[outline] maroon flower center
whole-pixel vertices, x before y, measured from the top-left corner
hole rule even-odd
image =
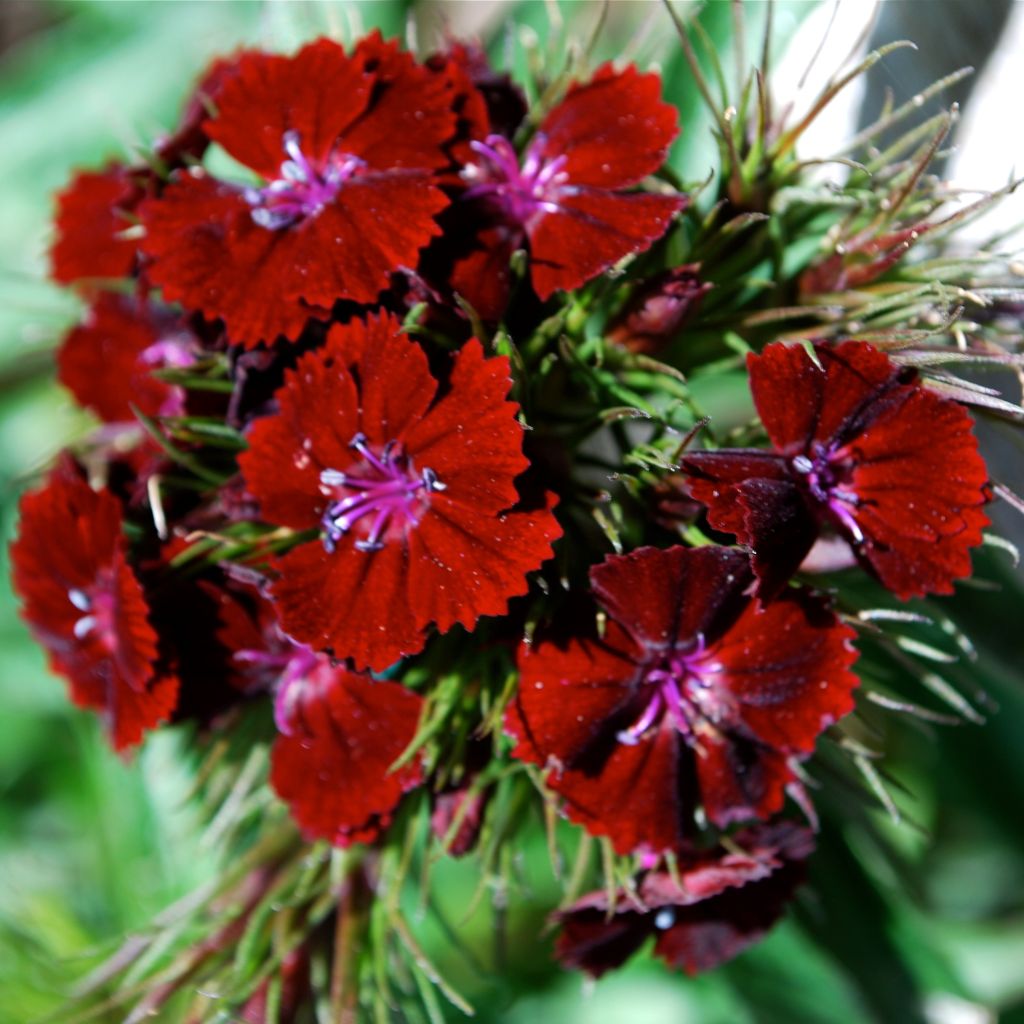
[[[283,147],[288,158],[280,165],[280,176],[263,187],[245,189],[244,198],[252,208],[251,215],[254,222],[260,226],[272,230],[284,229],[302,220],[318,215],[323,208],[334,200],[344,183],[365,165],[363,161],[350,154],[333,152],[319,167],[306,157],[299,145],[298,133],[290,131],[283,136]]]
[[[115,617],[116,607],[113,578],[109,573],[101,571],[93,585],[87,589],[73,588],[68,591],[68,598],[74,608],[83,613],[73,626],[74,636],[81,641],[91,638],[95,640],[108,652],[113,653],[118,645]]]
[[[636,745],[646,735],[666,722],[679,733],[689,738],[694,736],[701,721],[719,723],[729,716],[730,710],[714,680],[720,667],[709,657],[703,635],[699,635],[695,642],[672,647],[668,653],[654,659],[644,672],[640,687],[644,702],[640,713],[630,726],[617,734],[617,740],[628,745]]]
[[[539,133],[527,148],[521,165],[512,144],[504,136],[490,134],[484,142],[474,141],[469,144],[480,159],[477,163],[469,164],[463,169],[462,177],[470,185],[464,198],[486,198],[509,219],[525,227],[540,214],[558,212],[560,198],[568,191],[565,155],[546,160],[544,153],[546,138]]]
[[[359,433],[349,444],[363,459],[348,472],[325,468],[320,474],[321,491],[333,499],[322,514],[324,548],[333,553],[339,540],[363,520],[369,526],[365,536],[354,543],[357,549],[368,552],[380,550],[388,539],[403,536],[408,529],[416,526],[429,503],[429,495],[446,487],[429,467],[417,472],[406,454],[396,442],[389,442],[378,456],[367,445],[365,435]]]
[[[834,519],[848,531],[854,542],[858,543],[863,540],[863,534],[852,512],[860,503],[856,494],[843,486],[850,478],[854,462],[847,448],[828,447],[816,442],[812,447],[810,455],[801,453],[790,460],[791,469],[803,483],[813,499],[825,507]]]

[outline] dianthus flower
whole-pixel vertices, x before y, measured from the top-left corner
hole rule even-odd
[[[574,635],[566,641],[543,639],[520,648],[520,689],[505,724],[518,741],[514,755],[549,769],[548,786],[564,798],[568,815],[595,833],[608,835],[619,852],[675,850],[695,830],[694,815],[699,804],[708,820],[720,828],[744,819],[769,817],[781,808],[787,787],[797,779],[791,761],[810,755],[820,732],[851,710],[857,678],[848,670],[856,657],[849,628],[840,624],[821,598],[796,590],[765,606],[749,595],[753,579],[746,554],[732,548],[668,549],[641,548],[626,556],[611,557],[590,571],[592,590],[609,617],[603,635]]]
[[[520,510],[515,478],[527,468],[516,404],[508,399],[509,365],[504,357],[485,358],[480,343],[472,339],[454,356],[444,390],[440,391],[421,346],[400,333],[400,323],[390,315],[333,327],[323,349],[304,355],[277,394],[279,413],[256,421],[249,434],[250,449],[240,457],[241,470],[267,521],[300,530],[319,529],[319,538],[296,547],[273,564],[278,577],[271,590],[285,631],[299,641],[378,671],[423,647],[430,622],[443,633],[458,622],[470,629],[481,615],[504,614],[510,597],[527,592],[526,575],[550,556],[550,544],[561,532],[549,509]]]
[[[813,837],[808,829],[784,822],[750,828],[731,837],[730,852],[722,848],[682,858],[674,875],[664,870],[647,872],[638,880],[635,893],[619,890],[611,902],[607,890],[590,893],[556,916],[562,927],[556,946],[556,956],[565,966],[582,969],[596,978],[623,963],[653,936],[655,954],[674,967],[693,975],[727,962],[762,937],[778,919],[805,875],[805,861],[813,849]]]
[[[184,409],[184,391],[153,376],[153,371],[189,365],[195,360],[195,340],[180,322],[135,298],[103,293],[87,311],[82,322],[68,333],[57,354],[58,378],[82,406],[90,409],[104,422],[115,423],[135,420],[132,405],[148,416],[180,415]]]
[[[252,51],[239,56],[232,72],[220,71],[215,114],[204,126],[207,136],[260,178],[252,186],[223,182],[198,169],[182,175],[141,209],[146,231],[142,246],[153,261],[149,274],[167,298],[224,321],[229,340],[251,347],[283,335],[294,340],[310,316],[326,316],[337,300],[372,303],[386,287],[391,273],[416,264],[418,253],[439,230],[433,218],[448,202],[434,185],[432,171],[447,162],[442,147],[454,131],[450,83],[375,35],[363,40],[350,55],[326,38],[307,45],[291,58]]]
[[[276,719],[282,734],[274,741],[270,781],[307,837],[323,838],[339,846],[371,841],[386,828],[402,795],[420,783],[422,774],[418,758],[393,772],[391,767],[414,739],[423,698],[397,683],[377,680],[332,666],[328,657],[294,644],[285,662],[276,697]]]
[[[176,705],[179,679],[158,669],[158,636],[151,623],[149,607],[141,585],[128,560],[120,503],[107,491],[93,491],[69,458],[62,460],[42,489],[25,494],[20,505],[21,531],[10,550],[14,588],[23,601],[22,613],[33,633],[48,653],[51,669],[67,678],[74,703],[96,710],[104,720],[112,745],[120,751],[139,742],[144,732],[169,717]]]
[[[970,416],[961,406],[930,391],[917,380],[916,370],[896,366],[884,353],[861,341],[816,345],[816,362],[803,347],[774,344],[748,359],[752,398],[775,450],[746,449],[693,452],[683,459],[693,497],[707,506],[710,526],[733,535],[751,550],[762,593],[769,594],[783,587],[824,531],[848,542],[859,563],[901,599],[929,593],[951,593],[953,581],[971,573],[970,548],[980,543],[987,517],[981,508],[988,499],[986,466],[979,454]]]
[[[604,64],[587,83],[572,85],[564,99],[548,113],[520,158],[507,137],[495,133],[471,143],[474,158],[461,170],[466,189],[459,201],[461,208],[478,210],[481,223],[475,251],[456,263],[451,286],[472,302],[479,291],[486,305],[482,316],[499,313],[493,280],[479,280],[482,273],[508,275],[508,261],[515,248],[529,248],[531,283],[542,300],[560,289],[573,290],[627,256],[645,250],[665,232],[674,214],[686,205],[684,196],[625,191],[659,169],[678,130],[676,109],[660,100],[660,78],[655,74],[639,74],[633,65],[620,72]]]

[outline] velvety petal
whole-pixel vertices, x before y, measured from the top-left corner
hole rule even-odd
[[[767,346],[760,356],[751,353],[747,360],[752,394],[760,417],[772,442],[779,451],[789,455],[806,450],[813,440],[828,441],[860,418],[865,408],[896,376],[896,368],[882,352],[863,342],[845,342],[836,346],[820,345],[815,349],[820,368],[802,346],[777,343]]]
[[[859,681],[850,669],[857,657],[853,629],[840,622],[823,600],[803,591],[789,591],[766,605],[751,601],[726,634],[708,650],[700,673],[705,682],[731,697],[741,722],[762,742],[786,754],[811,754],[819,734],[854,708],[853,692]]]
[[[150,279],[161,287],[165,299],[178,302],[213,319],[222,318],[231,341],[249,347],[281,337],[296,338],[311,316],[318,314],[298,299],[300,267],[308,267],[302,230],[270,231],[253,222],[250,208],[237,188],[219,183],[203,174],[180,177],[165,189],[160,198],[147,201],[139,209],[147,230],[142,247],[153,261],[148,270]]]
[[[205,125],[208,135],[239,161],[269,179],[276,178],[287,156],[282,145],[286,131],[298,132],[300,147],[308,158],[318,162],[328,157],[340,134],[366,110],[374,78],[365,71],[362,60],[347,56],[341,46],[323,37],[288,57],[253,51],[239,56],[233,75],[223,85],[218,96],[217,115]]]
[[[271,783],[307,837],[326,839],[342,847],[354,841],[368,841],[387,821],[403,794],[420,783],[422,775],[418,758],[395,772],[389,769],[408,746],[416,732],[423,699],[397,683],[373,680],[350,672],[318,668],[315,678],[295,684],[303,688],[300,706],[289,735],[279,735],[272,750]]]
[[[399,51],[397,41],[384,42],[376,31],[358,43],[353,53],[373,72],[376,84],[373,103],[367,114],[344,133],[341,149],[363,159],[372,168],[440,168],[448,161],[443,146],[455,133],[455,92],[451,80],[415,63],[413,56]]]
[[[620,913],[610,917],[605,909],[594,907],[584,907],[571,910],[560,917],[561,927],[555,948],[555,956],[564,967],[584,971],[592,977],[599,978],[608,971],[622,965],[638,950],[649,937],[651,929],[646,916],[638,913]]]
[[[632,64],[619,73],[609,63],[600,67],[589,82],[572,86],[562,101],[546,116],[538,131],[546,139],[545,152],[549,157],[566,156],[565,168],[571,183],[613,189],[629,187],[655,171],[664,163],[668,150],[678,131],[676,107],[661,101],[661,78],[655,73],[641,74]]]
[[[645,250],[665,233],[674,215],[686,205],[685,197],[642,193],[618,194],[595,188],[581,187],[558,199],[558,212],[547,212],[528,225],[531,259],[531,280],[538,295],[545,300],[558,289],[572,290],[627,256]]]
[[[156,140],[153,147],[154,154],[171,170],[201,160],[210,142],[204,126],[208,122],[211,111],[218,109],[219,95],[223,85],[237,72],[238,62],[233,58],[217,58],[208,66],[199,79],[194,90],[185,103],[177,126],[173,132]]]
[[[494,226],[483,230],[477,235],[469,252],[455,260],[450,276],[450,286],[453,294],[463,299],[485,323],[492,324],[500,320],[507,309],[512,290],[511,257],[524,241],[518,229],[510,229],[504,226]]]
[[[146,350],[162,340],[174,343],[175,328],[166,319],[162,321],[142,303],[110,293],[103,293],[86,313],[82,322],[67,334],[57,354],[58,379],[74,396],[79,403],[92,411],[104,422],[121,422],[134,420],[132,405],[151,417],[180,411],[183,395],[179,389],[154,377],[151,371],[159,366],[147,364],[142,357]]]
[[[348,659],[358,668],[383,671],[403,656],[420,652],[427,640],[409,603],[407,591],[410,569],[406,551],[394,542],[375,552],[364,552],[354,548],[355,536],[348,533],[330,554],[319,541],[301,545],[273,564],[280,577],[271,588],[281,619],[282,628],[297,640],[320,650],[330,650],[338,657]]]
[[[56,238],[50,253],[52,277],[61,284],[71,284],[83,279],[111,279],[129,276],[134,269],[138,242],[121,235],[135,223],[132,213],[141,195],[141,190],[125,166],[113,163],[101,172],[80,172],[57,198]]]
[[[294,370],[286,372],[284,385],[277,393],[278,413],[255,421],[248,433],[249,449],[239,456],[239,467],[249,488],[260,503],[262,514],[267,521],[297,529],[307,529],[318,525],[327,500],[321,491],[319,475],[323,469],[344,470],[352,460],[351,440],[360,431],[359,396],[352,375],[338,357],[332,358],[329,349],[326,354],[313,352],[303,356]]]
[[[849,486],[858,502],[851,512],[866,540],[854,549],[884,583],[902,599],[929,593],[952,593],[954,580],[971,574],[970,548],[979,544],[988,519],[981,507],[987,499],[988,470],[978,451],[969,414],[960,406],[921,387],[904,387],[903,401],[888,406],[850,445],[855,463]]]
[[[538,569],[552,554],[552,543],[563,533],[552,512],[556,498],[550,493],[544,506],[534,509],[518,509],[494,514],[476,510],[466,500],[450,497],[448,490],[432,495],[430,508],[408,538],[409,559],[417,568],[409,578],[407,600],[422,628],[433,621],[440,632],[447,632],[457,621],[470,630],[481,615],[504,615],[510,598],[528,592],[528,574]]]
[[[716,547],[693,549],[675,547],[665,550],[647,547],[638,549],[625,556],[611,556],[590,571],[590,579],[595,595],[604,608],[640,642],[657,649],[696,639],[700,633],[708,640],[716,638],[733,622],[745,604],[744,591],[752,580],[748,557],[741,551]]]
[[[599,747],[598,755],[608,752],[609,721],[618,718],[631,704],[639,673],[637,660],[641,653],[629,635],[614,621],[609,621],[604,638],[584,637],[561,643],[551,640],[521,645],[518,656],[520,679],[517,697],[505,720],[505,729],[518,740],[514,756],[545,766],[550,762],[563,767],[581,763]]]
[[[507,397],[512,382],[509,361],[503,356],[487,358],[479,341],[472,339],[456,354],[448,392],[420,421],[405,432],[402,439],[410,455],[419,467],[431,467],[447,489],[436,497],[440,509],[455,504],[483,513],[498,513],[513,506],[519,499],[513,480],[527,468],[528,463],[522,452],[523,429],[517,419],[518,405]]]
[[[796,777],[783,754],[770,747],[734,732],[717,734],[710,731],[701,738],[696,760],[702,806],[709,821],[722,828],[738,822],[767,818],[781,809],[785,798],[785,787]]]

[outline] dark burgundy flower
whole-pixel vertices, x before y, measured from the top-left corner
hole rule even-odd
[[[440,394],[421,347],[402,334],[396,318],[385,315],[332,328],[325,348],[304,356],[278,393],[279,414],[255,421],[249,436],[250,449],[239,458],[243,474],[266,520],[298,530],[320,529],[321,539],[300,545],[273,564],[279,577],[271,588],[285,630],[295,639],[377,671],[422,648],[431,622],[443,633],[458,622],[471,629],[481,615],[504,614],[509,598],[527,592],[526,576],[546,559],[560,530],[549,508],[520,510],[515,478],[527,468],[516,404],[508,399],[509,367],[506,358],[485,358],[480,344],[473,339],[454,357],[446,389]]]
[[[643,251],[664,234],[672,218],[687,203],[684,196],[625,191],[660,168],[677,133],[676,109],[660,100],[660,78],[655,74],[639,74],[633,65],[620,72],[604,64],[588,83],[572,85],[562,102],[545,117],[521,158],[505,135],[492,134],[471,144],[476,157],[463,168],[462,176],[467,188],[459,202],[472,205],[483,220],[475,249],[455,265],[451,287],[474,303],[480,274],[506,264],[515,248],[529,248],[532,286],[543,300],[559,289],[574,289],[630,254]]]
[[[656,354],[674,339],[686,322],[696,311],[703,297],[713,286],[701,281],[698,274],[699,265],[691,264],[667,270],[641,283],[609,327],[607,333],[608,338],[638,353]]]
[[[291,58],[258,52],[244,53],[219,88],[216,115],[203,125],[208,136],[261,178],[258,184],[246,186],[218,181],[199,169],[178,177],[159,197],[142,205],[146,252],[154,261],[149,273],[168,298],[224,322],[230,340],[251,347],[282,335],[295,340],[310,316],[326,316],[336,301],[374,302],[395,270],[415,266],[419,252],[439,230],[433,218],[448,202],[433,182],[432,170],[446,164],[443,146],[455,129],[449,83],[374,35],[349,54],[325,38],[308,45]]]
[[[806,556],[823,529],[849,542],[859,562],[900,598],[953,591],[953,581],[971,572],[970,548],[982,542],[988,476],[965,409],[922,386],[913,370],[899,367],[866,342],[847,341],[837,345],[816,345],[817,364],[802,346],[769,345],[761,356],[748,356],[752,394],[774,450],[749,449],[694,452],[683,458],[692,496],[707,506],[709,524],[732,535],[751,549],[762,592],[768,595],[782,587]]]
[[[90,408],[103,422],[114,423],[135,420],[132,405],[148,416],[180,415],[184,408],[184,391],[153,376],[153,370],[190,365],[195,359],[195,339],[177,319],[160,312],[141,300],[104,292],[87,311],[82,322],[68,333],[57,354],[58,378],[83,407]]]
[[[520,690],[505,724],[518,741],[514,755],[548,768],[548,785],[564,798],[568,815],[595,833],[608,835],[619,852],[674,850],[692,833],[698,804],[709,821],[721,827],[746,819],[769,817],[781,808],[786,790],[796,780],[791,761],[811,755],[820,732],[851,710],[857,679],[849,669],[856,657],[849,628],[840,624],[821,598],[796,590],[765,606],[749,595],[752,576],[746,554],[732,548],[666,549],[644,548],[591,569],[593,592],[609,617],[603,634],[576,635],[563,642],[546,638],[520,649]]]
[[[70,284],[130,276],[135,268],[138,242],[128,231],[138,222],[135,212],[143,192],[137,176],[130,168],[118,163],[110,163],[104,170],[96,172],[80,172],[57,198],[56,237],[50,253],[52,277],[60,284]]]
[[[753,827],[732,837],[729,850],[721,848],[682,859],[675,877],[666,871],[652,871],[640,877],[634,894],[619,890],[612,904],[606,889],[589,894],[556,916],[562,927],[556,946],[556,956],[565,966],[581,969],[596,978],[623,963],[653,936],[655,953],[670,965],[693,975],[729,961],[762,937],[780,917],[805,875],[805,861],[813,849],[813,837],[809,830],[784,822],[775,825]]]
[[[286,667],[278,693],[276,718],[282,731],[272,749],[271,783],[307,837],[324,838],[339,846],[374,840],[387,826],[402,795],[421,782],[421,766],[417,758],[394,772],[391,767],[409,745],[416,731],[423,699],[397,683],[373,679],[332,666],[329,659],[306,648],[294,647],[292,660]]]
[[[128,561],[120,503],[108,491],[94,491],[83,479],[68,456],[57,466],[44,487],[22,498],[20,535],[10,549],[14,589],[22,599],[22,613],[33,633],[47,651],[51,668],[67,678],[74,703],[96,710],[104,720],[112,745],[119,751],[138,743],[144,732],[170,716],[175,707],[179,685],[176,677],[158,670],[158,639],[141,585]]]

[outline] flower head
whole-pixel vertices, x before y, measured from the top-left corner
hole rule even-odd
[[[159,669],[158,641],[143,588],[128,561],[120,503],[107,491],[94,492],[68,457],[60,462],[42,489],[26,494],[21,503],[21,533],[11,546],[13,585],[22,600],[22,613],[37,640],[46,648],[52,669],[67,678],[74,703],[97,710],[104,720],[112,744],[118,751],[139,743],[144,732],[169,717],[176,705],[179,679]]]
[[[638,880],[636,895],[620,890],[612,902],[606,890],[590,893],[556,916],[562,927],[555,953],[564,965],[581,969],[596,977],[624,963],[649,938],[655,938],[654,952],[670,965],[693,975],[727,962],[759,939],[779,918],[805,874],[805,860],[814,847],[810,830],[782,822],[749,829],[732,836],[731,852],[721,848],[684,858],[675,875],[665,871],[649,871]]]
[[[973,435],[971,418],[961,406],[926,389],[912,371],[899,367],[867,343],[850,341],[835,345],[816,345],[817,364],[803,347],[774,344],[748,358],[752,395],[775,451],[747,449],[689,453],[683,460],[692,496],[707,505],[709,523],[750,547],[763,594],[774,592],[786,583],[823,530],[839,536],[851,546],[859,562],[899,597],[952,592],[953,580],[971,573],[969,549],[982,542],[988,474]]]
[[[307,45],[291,58],[249,51],[219,81],[216,116],[204,124],[207,135],[260,178],[250,187],[218,181],[200,170],[181,176],[141,210],[147,231],[143,246],[153,261],[151,276],[169,298],[224,322],[230,340],[251,347],[283,335],[294,340],[311,315],[325,316],[337,300],[372,303],[388,284],[389,274],[416,263],[419,251],[439,231],[433,218],[448,202],[432,181],[432,171],[446,162],[443,146],[454,130],[450,84],[375,35],[363,40],[350,55],[326,38]]]
[[[520,650],[520,691],[505,724],[517,739],[516,756],[549,768],[548,785],[564,798],[569,816],[611,839],[619,852],[675,850],[693,832],[696,807],[717,826],[776,813],[795,777],[790,760],[809,756],[821,731],[853,708],[852,634],[817,597],[796,590],[765,606],[748,595],[752,577],[746,555],[734,549],[646,548],[608,559],[591,571],[592,589],[609,618],[603,635],[575,635],[563,643],[547,638]]]
[[[443,633],[457,622],[470,629],[481,615],[503,614],[509,598],[527,591],[526,575],[545,560],[560,529],[548,508],[522,510],[514,479],[527,468],[515,403],[507,400],[509,365],[504,358],[485,359],[479,342],[471,341],[454,357],[445,390],[440,392],[421,347],[402,334],[397,319],[383,315],[333,328],[323,349],[304,356],[278,393],[279,413],[255,422],[249,435],[250,449],[240,459],[242,471],[267,520],[299,530],[318,529],[319,539],[301,545],[276,561],[273,593],[284,630],[301,642],[378,671],[423,647],[431,622]]]

